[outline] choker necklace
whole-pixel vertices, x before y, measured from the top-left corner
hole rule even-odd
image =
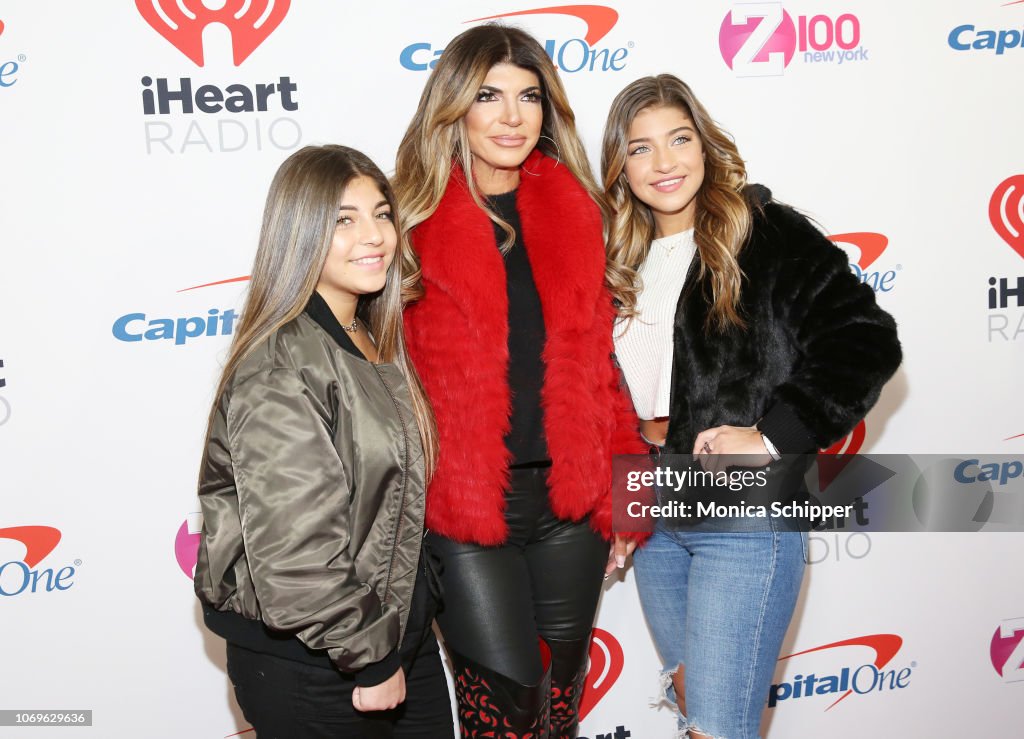
[[[355,317],[350,325],[341,324],[341,326],[346,332],[351,333],[358,333],[358,319]]]

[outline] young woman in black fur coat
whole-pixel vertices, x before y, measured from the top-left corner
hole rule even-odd
[[[602,159],[603,181],[610,214],[607,278],[620,305],[615,347],[646,438],[668,453],[691,453],[713,468],[723,466],[723,455],[740,455],[744,466],[765,466],[783,454],[805,454],[828,446],[849,432],[868,411],[902,359],[894,320],[876,305],[873,291],[852,275],[846,256],[795,210],[773,201],[767,189],[747,186],[745,167],[731,138],[716,125],[687,85],[669,74],[631,82],[614,100],[604,136]],[[709,519],[688,528],[659,527],[634,559],[641,604],[664,663],[663,683],[679,708],[680,736],[748,739],[759,736],[760,719],[777,657],[794,609],[806,559],[806,537],[770,519]]]

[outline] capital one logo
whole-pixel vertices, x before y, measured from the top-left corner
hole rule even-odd
[[[579,716],[582,721],[609,691],[621,674],[624,664],[624,653],[620,643],[610,632],[599,628],[594,628],[589,653],[590,662],[579,706]]]
[[[73,567],[71,564],[56,570],[51,567],[42,568],[38,567],[56,548],[62,537],[60,530],[47,526],[30,525],[4,528],[0,528],[0,540],[11,540],[19,543],[24,549],[24,555],[19,559],[14,559],[0,564],[0,597],[10,597],[30,593],[65,591],[73,586],[72,579],[81,561],[76,559]]]
[[[1018,26],[1010,28],[978,30],[973,22],[955,26],[950,32],[947,39],[948,44],[953,50],[966,52],[983,51],[992,51],[997,56],[1003,56],[1007,50],[1024,48],[1024,35]],[[1002,3],[1002,7],[1021,5],[1024,0],[1013,0]]]
[[[15,85],[18,80],[17,77],[21,64],[25,62],[27,58],[24,54],[18,54],[16,59],[4,60],[0,57],[0,89],[9,88]],[[0,19],[0,35],[2,35],[5,29],[5,23]]]
[[[780,657],[778,661],[782,662],[798,657],[835,651],[844,656],[849,653],[860,655],[866,650],[875,656],[868,662],[850,661],[844,667],[827,669],[830,674],[819,674],[804,667],[805,661],[801,661],[801,672],[790,681],[782,681],[769,687],[768,708],[775,708],[780,702],[820,696],[840,695],[823,710],[829,711],[853,694],[864,695],[905,689],[909,684],[913,669],[917,666],[916,661],[901,669],[887,668],[902,647],[903,638],[894,634],[873,634],[834,642]]]
[[[835,18],[822,14],[811,16],[800,15],[795,22],[779,1],[758,3],[737,3],[724,18],[719,30],[719,46],[724,62],[740,77],[780,76],[793,60],[797,51],[801,52],[803,61],[807,63],[826,63],[838,65],[868,59],[868,52],[860,44],[861,31],[859,18],[851,13],[844,13]]]
[[[1017,682],[1024,681],[1024,617],[1004,620],[993,634],[990,646],[990,658],[995,671],[1001,676],[1004,682]]]
[[[192,340],[204,337],[227,336],[232,335],[238,314],[235,309],[208,308],[205,315],[150,318],[145,312],[133,312],[125,314],[116,319],[111,328],[112,335],[119,341],[128,342],[173,341],[174,346],[183,346]],[[251,276],[241,276],[186,288],[176,291],[180,293],[227,284],[248,281]]]
[[[845,251],[849,257],[851,269],[857,278],[876,292],[888,293],[893,289],[897,274],[903,267],[899,263],[893,269],[883,270],[869,269],[883,253],[889,245],[889,239],[884,234],[873,232],[851,232],[831,235],[826,237]]]
[[[222,24],[231,33],[234,65],[239,66],[253,53],[280,24],[289,10],[290,0],[136,0],[136,5],[143,19],[165,39],[198,66],[204,66],[203,32],[212,23]]]
[[[625,66],[626,58],[634,45],[631,41],[626,47],[597,49],[596,45],[606,36],[617,23],[619,16],[617,11],[610,7],[598,5],[564,5],[513,11],[468,20],[464,23],[472,23],[509,18],[544,15],[568,16],[578,19],[585,24],[586,32],[582,38],[576,37],[565,40],[548,39],[543,42],[545,51],[556,67],[564,73],[621,71]],[[444,49],[435,49],[429,42],[415,42],[405,47],[400,54],[399,63],[406,69],[413,71],[426,71],[434,68]]]

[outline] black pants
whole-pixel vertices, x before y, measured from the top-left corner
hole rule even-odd
[[[543,671],[538,645],[538,636],[562,640],[587,639],[592,629],[609,547],[585,522],[575,523],[558,520],[550,510],[546,482],[547,468],[512,469],[510,490],[507,495],[506,519],[509,525],[509,539],[504,545],[489,547],[459,543],[432,533],[427,536],[427,545],[443,562],[444,605],[437,617],[445,642],[461,655],[524,684],[535,684]]]
[[[237,701],[245,717],[256,730],[258,739],[434,739],[454,736],[449,694],[435,639],[431,633],[411,665],[406,664],[406,701],[391,711],[357,712],[352,705],[351,696],[355,683],[352,677],[331,668],[321,667],[246,649],[229,642],[227,648],[227,672],[234,686]]]

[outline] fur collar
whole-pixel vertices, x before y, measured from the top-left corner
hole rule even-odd
[[[516,198],[522,225],[524,243],[542,306],[547,332],[578,330],[589,324],[591,316],[578,307],[595,305],[603,288],[604,258],[602,224],[598,207],[564,165],[535,150],[524,163]],[[436,212],[413,231],[413,242],[421,261],[424,279],[445,292],[479,323],[482,331],[507,336],[507,299],[503,258],[497,246],[490,218],[472,199],[462,168],[454,164],[450,180]],[[487,307],[488,319],[478,313]]]

